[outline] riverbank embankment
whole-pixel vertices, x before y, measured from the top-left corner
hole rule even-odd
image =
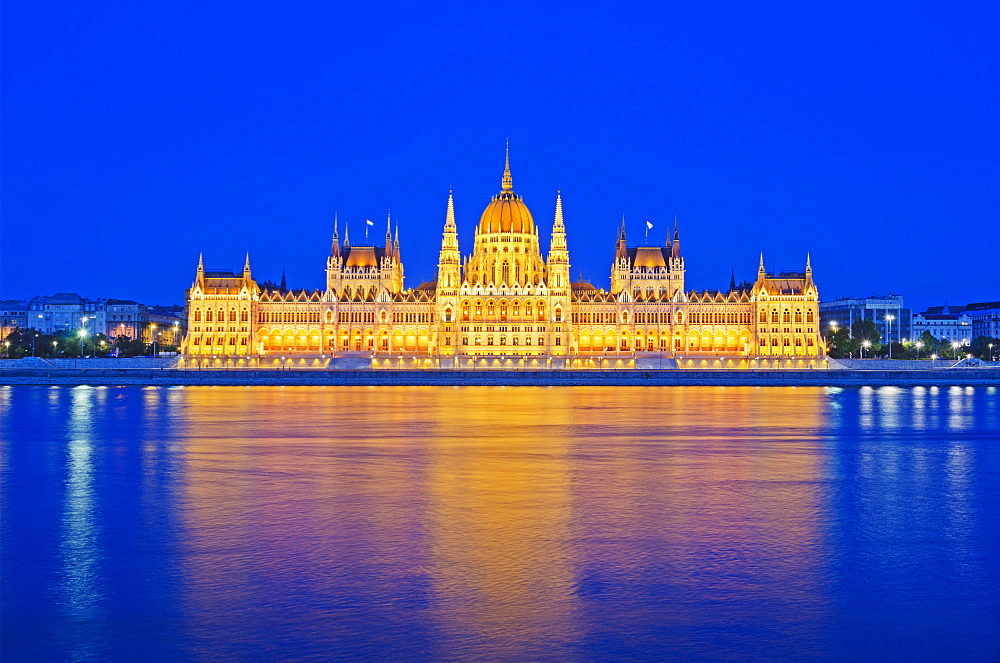
[[[948,370],[923,371],[905,370],[821,370],[803,371],[785,370],[763,371],[737,370],[575,370],[503,371],[421,370],[220,370],[134,369],[120,370],[66,369],[8,370],[0,373],[0,384],[8,385],[183,386],[209,385],[214,386],[570,386],[585,385],[634,386],[825,386],[836,387],[885,386],[1000,386],[1000,369],[955,368]]]

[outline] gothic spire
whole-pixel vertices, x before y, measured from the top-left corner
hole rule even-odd
[[[246,255],[245,263],[244,268],[244,273],[245,275],[249,275],[251,271],[249,252],[247,252]]]
[[[678,219],[675,214],[674,225],[674,229],[673,240],[671,244],[671,256],[675,258],[680,258],[680,247],[679,232]]]
[[[505,157],[505,167],[502,182],[502,191],[512,191],[512,179],[510,170],[509,147],[509,139],[507,142]]]
[[[387,226],[385,240],[385,248],[387,252],[391,249],[391,242],[392,238],[391,229],[391,209],[387,213]]]
[[[338,226],[338,216],[336,211],[335,213],[334,226],[332,239],[331,250],[331,255],[336,256],[340,256],[340,248]]]

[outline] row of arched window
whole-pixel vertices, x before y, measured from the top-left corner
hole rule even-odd
[[[207,308],[204,313],[200,307],[196,307],[193,314],[193,322],[199,322],[203,321],[211,322],[215,320],[222,322],[226,321],[227,317],[225,308],[219,308],[217,312]],[[236,322],[239,314],[239,321],[246,322],[249,320],[249,313],[248,309],[243,309],[237,313],[237,308],[230,308],[228,315],[229,322]]]

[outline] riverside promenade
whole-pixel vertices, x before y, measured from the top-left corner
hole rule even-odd
[[[810,386],[836,387],[921,386],[933,387],[1000,386],[1000,367],[957,367],[917,370],[911,369],[895,370],[883,368],[861,369],[847,368],[823,370],[702,370],[680,369],[658,370],[487,370],[301,369],[297,370],[221,369],[184,370],[170,367],[167,361],[158,366],[137,364],[135,368],[10,367],[0,370],[0,385],[189,386],[569,386],[588,385],[635,386]]]

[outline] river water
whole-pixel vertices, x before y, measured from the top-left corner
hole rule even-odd
[[[551,660],[1000,661],[1000,390],[995,388],[493,387],[2,387],[0,598],[3,660]]]

